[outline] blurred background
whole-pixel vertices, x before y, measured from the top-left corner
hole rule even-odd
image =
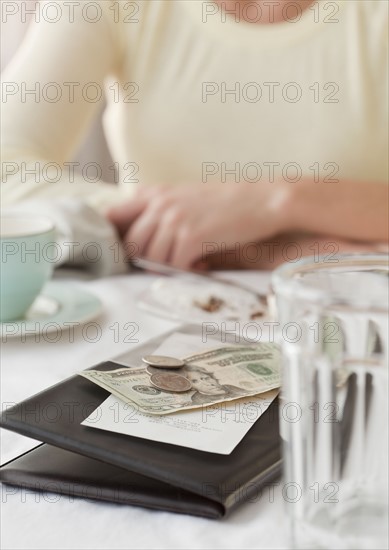
[[[101,121],[101,117],[104,107],[102,107],[101,111],[92,125],[84,142],[75,156],[72,160],[80,163],[81,167],[90,162],[99,162],[103,171],[103,181],[113,183],[115,175],[113,171],[108,168],[113,163],[106,142]],[[3,71],[14,55],[22,42],[27,31],[30,22],[33,16],[33,11],[37,4],[37,0],[25,0],[26,10],[26,21],[22,23],[21,18],[13,17],[8,18],[6,24],[1,19],[1,71]]]

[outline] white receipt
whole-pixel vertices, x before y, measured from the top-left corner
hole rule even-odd
[[[138,412],[136,406],[124,402],[112,395],[101,404],[82,424],[90,427],[155,441],[196,449],[202,451],[226,455],[231,453],[255,422],[266,410],[278,394],[278,390],[272,390],[257,396],[244,398],[207,407],[162,416],[148,415]],[[198,338],[180,333],[174,333],[157,349],[152,353],[161,354],[168,354],[181,357],[188,356],[204,349],[204,345]],[[220,347],[220,343],[215,346],[209,341],[207,347]]]

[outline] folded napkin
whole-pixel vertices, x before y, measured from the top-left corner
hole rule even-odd
[[[55,267],[67,265],[86,269],[97,277],[101,277],[125,273],[128,269],[125,259],[123,247],[114,227],[107,219],[80,199],[70,198],[60,198],[56,199],[33,199],[2,209],[2,214],[40,215],[52,220],[56,228],[56,240],[58,252]]]

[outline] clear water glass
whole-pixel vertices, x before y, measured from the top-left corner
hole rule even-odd
[[[329,262],[321,258],[307,258],[293,264],[285,264],[273,273],[272,284],[275,295],[283,360],[283,379],[281,396],[280,419],[284,456],[284,481],[283,490],[293,547],[299,549],[388,549],[388,356],[389,256],[381,254],[341,255]]]

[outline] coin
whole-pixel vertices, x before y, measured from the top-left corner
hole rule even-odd
[[[179,368],[166,368],[156,367],[151,365],[147,365],[146,367],[146,371],[149,375],[165,373],[182,374],[183,374],[183,369]]]
[[[160,372],[162,373],[154,374],[150,377],[150,381],[153,386],[161,390],[172,392],[184,392],[190,390],[192,386],[191,382],[185,377],[181,375],[174,373]]]
[[[156,355],[147,355],[141,359],[147,364],[153,366],[157,368],[181,368],[185,363],[181,360],[173,357]]]

